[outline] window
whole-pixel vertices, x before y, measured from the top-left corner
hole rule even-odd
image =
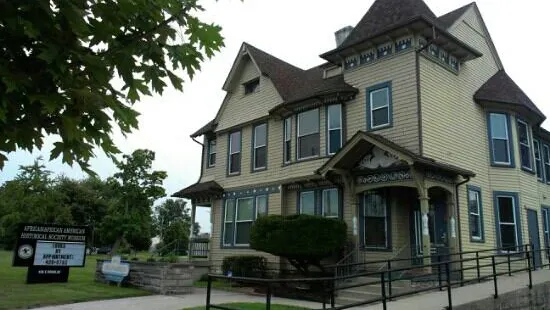
[[[377,58],[382,58],[386,56],[391,55],[392,51],[392,45],[390,42],[390,44],[383,46],[378,47],[377,52]]]
[[[208,154],[207,163],[208,163],[207,167],[211,167],[215,166],[216,160],[216,141],[215,139],[213,140],[209,140],[208,143]]]
[[[532,164],[531,141],[528,125],[524,122],[518,119],[517,121],[518,131],[518,138],[520,150],[521,166],[524,169],[531,171],[533,170]]]
[[[371,191],[366,193],[365,193],[363,202],[364,230],[364,244],[366,248],[385,249],[389,249],[389,233],[388,216],[386,192],[382,191]]]
[[[534,150],[535,160],[536,174],[539,181],[544,182],[544,174],[542,158],[542,148],[540,143],[539,140],[533,140],[533,144]]]
[[[326,189],[322,191],[322,214],[324,217],[339,218],[339,200],[338,189],[332,188],[334,189]]]
[[[302,159],[314,157],[320,155],[320,145],[319,122],[319,109],[314,109],[298,114],[297,119],[298,119],[297,126],[298,135],[297,142],[298,159]]]
[[[472,186],[468,186],[468,196],[469,216],[470,232],[470,236],[472,241],[481,241],[484,239],[483,234],[483,225],[481,195],[481,190],[478,188]]]
[[[301,192],[300,195],[300,214],[316,215],[315,214],[315,192],[313,191],[309,191],[305,192]]]
[[[291,160],[291,133],[292,135],[291,128],[292,120],[290,117],[285,119],[284,124],[284,162],[288,164]]]
[[[267,124],[262,124],[254,127],[253,140],[254,138],[253,145],[253,170],[258,170],[267,168]]]
[[[379,129],[391,126],[392,121],[391,92],[391,83],[384,83],[367,89],[368,111],[368,130],[374,130]]]
[[[544,152],[543,153],[544,169],[546,178],[546,182],[550,184],[550,148],[549,146],[545,144],[543,148]]]
[[[241,131],[230,133],[229,138],[229,151],[228,170],[229,174],[236,174],[240,173],[241,167]]]
[[[546,207],[542,209],[543,221],[543,235],[545,248],[547,249],[547,255],[549,255],[550,257],[550,249],[549,251],[550,243],[550,208]]]
[[[266,195],[256,196],[256,210],[257,218],[259,217],[268,215],[268,208],[267,201],[267,197]]]
[[[512,251],[517,251],[517,247],[521,245],[521,231],[519,227],[519,212],[517,194],[505,193],[495,193],[495,213],[497,228],[497,243],[499,248],[502,248],[509,252]]]
[[[335,105],[331,105],[327,107],[327,140],[328,144],[327,149],[329,155],[335,154],[341,147],[342,141],[342,108],[340,104]]]
[[[254,217],[254,206],[253,208],[254,198],[237,198],[236,208],[235,229],[235,245],[248,245],[250,238],[250,229],[253,223]]]
[[[396,42],[395,47],[396,51],[400,51],[405,50],[411,47],[412,45],[412,39],[410,38],[406,39],[404,39]]]
[[[259,78],[257,78],[243,84],[244,88],[245,95],[248,94],[256,92],[258,90],[259,82]]]
[[[229,199],[225,201],[225,203],[224,224],[223,231],[223,244],[227,246],[228,245],[232,245],[233,243],[233,225],[235,210],[235,200],[233,199]]]
[[[510,132],[508,115],[499,113],[489,113],[490,144],[492,163],[498,165],[513,166],[512,153],[510,142]]]

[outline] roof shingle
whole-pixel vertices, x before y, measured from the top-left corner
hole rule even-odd
[[[474,95],[474,99],[477,101],[487,101],[514,105],[518,107],[522,107],[536,115],[542,122],[546,117],[531,100],[511,78],[504,70],[500,70],[495,74],[484,84],[480,87]]]
[[[439,17],[438,16],[438,21],[447,28],[448,28],[454,24],[456,20],[460,18],[474,3],[475,2],[473,2],[464,6],[452,11],[445,14]]]

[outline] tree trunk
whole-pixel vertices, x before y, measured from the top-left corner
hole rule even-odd
[[[112,247],[111,251],[111,255],[115,255],[118,250],[118,248],[119,248],[123,238],[123,236],[118,236],[116,240]]]

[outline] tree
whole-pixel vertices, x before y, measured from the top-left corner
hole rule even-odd
[[[178,242],[178,248],[182,250],[187,249],[190,235],[191,221],[190,211],[185,200],[177,199],[178,200],[168,199],[156,208],[156,216],[155,220],[162,244],[166,246],[175,242]],[[201,229],[195,223],[194,232]]]
[[[32,1],[0,1],[0,38],[3,38],[0,53],[0,169],[2,169],[7,154],[19,148],[31,151],[34,147],[41,149],[46,135],[58,135],[61,140],[54,143],[50,158],[62,157],[63,162],[70,164],[78,163],[83,170],[92,173],[88,163],[96,146],[112,157],[119,152],[111,137],[114,122],[124,135],[138,128],[137,112],[131,106],[143,95],[151,95],[151,91],[162,94],[168,83],[178,90],[182,90],[183,76],[193,77],[202,61],[213,56],[223,45],[220,26],[203,22],[197,14],[204,9],[194,0],[123,0],[111,1],[89,0],[36,0]],[[111,82],[117,76],[123,85],[117,88]]]
[[[0,186],[0,241],[6,248],[10,248],[15,244],[16,238],[16,231],[19,224],[27,222],[69,224],[73,222],[71,211],[69,207],[63,203],[64,195],[55,189],[57,182],[51,177],[51,172],[46,170],[39,157],[32,165],[26,166],[20,166],[19,173],[14,180],[9,181]]]
[[[152,205],[155,200],[164,196],[165,192],[162,184],[167,175],[165,171],[152,171],[152,164],[156,156],[152,150],[138,149],[130,155],[124,155],[123,160],[117,163],[118,172],[113,175],[107,182],[116,198],[111,205],[101,225],[101,233],[104,241],[114,242],[112,252],[116,253],[123,239],[127,240],[137,250],[147,248],[153,235],[152,224]]]
[[[303,215],[279,216],[278,215],[259,217],[251,229],[250,248],[286,258],[295,268],[304,274],[308,275],[310,266],[318,267],[321,271],[325,271],[321,264],[321,260],[330,256],[342,248],[345,244],[347,236],[347,227],[344,221],[315,216]]]

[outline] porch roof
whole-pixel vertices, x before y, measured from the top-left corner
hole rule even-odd
[[[192,199],[208,196],[217,195],[221,194],[224,190],[217,182],[213,181],[206,181],[208,182],[196,183],[185,188],[173,194],[172,197]]]
[[[406,163],[410,166],[415,166],[421,168],[428,168],[466,177],[472,177],[476,175],[472,171],[442,162],[423,156],[417,154],[380,135],[368,132],[358,131],[334,156],[316,171],[318,174],[325,175],[330,171],[339,170],[352,170],[365,154],[375,146],[387,151],[393,154],[397,155],[398,159]]]

